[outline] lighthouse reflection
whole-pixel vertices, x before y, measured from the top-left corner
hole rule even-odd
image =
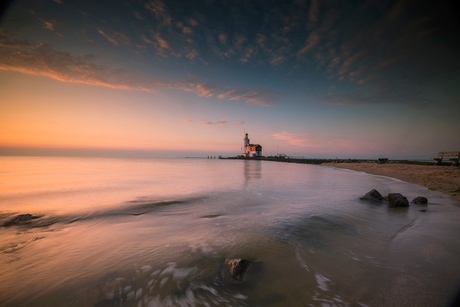
[[[262,161],[258,160],[244,160],[244,172],[245,184],[247,184],[250,180],[255,179],[260,179],[261,177],[261,169]]]

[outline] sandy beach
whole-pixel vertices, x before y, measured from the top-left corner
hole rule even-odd
[[[325,163],[324,165],[369,173],[370,174],[386,176],[390,177],[424,186],[431,190],[439,191],[449,195],[455,200],[460,202],[460,168],[453,166],[420,165],[397,163],[389,163],[381,164],[368,162],[370,163]]]

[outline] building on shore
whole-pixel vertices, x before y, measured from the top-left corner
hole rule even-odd
[[[242,156],[247,157],[261,157],[262,155],[262,146],[259,144],[251,144],[248,135],[246,132],[244,140],[244,144]]]

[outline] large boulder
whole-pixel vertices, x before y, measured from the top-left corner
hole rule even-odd
[[[411,203],[418,204],[426,204],[428,203],[428,199],[425,197],[419,196],[415,198],[414,198]]]
[[[362,197],[359,199],[365,200],[382,201],[383,199],[383,197],[377,190],[373,189],[372,190],[368,192]]]
[[[406,197],[399,193],[389,193],[388,195],[389,207],[395,208],[396,207],[408,207],[409,205],[408,199]]]
[[[226,258],[225,263],[228,267],[232,278],[241,281],[243,278],[245,273],[251,262],[251,261],[243,259],[227,259]]]

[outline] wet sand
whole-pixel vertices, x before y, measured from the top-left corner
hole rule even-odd
[[[369,162],[365,162],[361,163],[325,163],[324,165],[369,173],[370,174],[386,176],[412,183],[424,186],[431,190],[442,192],[451,196],[455,200],[460,202],[460,168],[453,166],[420,165],[396,163],[389,163],[381,164]]]

